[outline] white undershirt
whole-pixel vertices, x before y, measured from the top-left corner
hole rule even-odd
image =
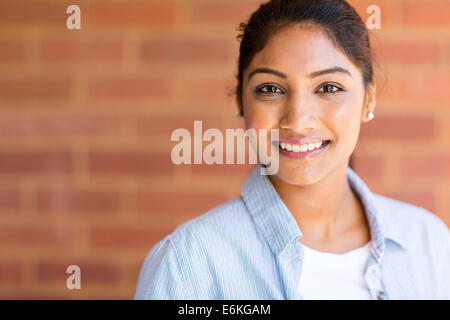
[[[302,244],[304,251],[304,256],[299,287],[300,292],[304,299],[327,300],[340,300],[353,299],[358,300],[371,299],[369,290],[365,282],[364,277],[368,259],[370,255],[370,241],[365,246],[340,254],[317,251]]]

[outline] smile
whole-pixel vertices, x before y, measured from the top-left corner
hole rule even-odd
[[[281,155],[291,159],[306,159],[311,158],[323,152],[328,146],[332,142],[329,140],[324,140],[324,141],[299,145],[300,144],[292,144],[283,142],[279,143],[279,152]]]

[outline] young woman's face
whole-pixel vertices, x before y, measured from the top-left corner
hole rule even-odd
[[[361,121],[366,121],[365,94],[362,72],[340,50],[336,48],[326,34],[316,28],[308,28],[298,25],[283,29],[272,36],[263,50],[256,54],[243,76],[242,105],[247,128],[262,129],[279,129],[280,145],[279,170],[276,176],[289,184],[303,185],[312,184],[326,176],[339,167],[347,166],[358,139]],[[321,150],[309,151],[309,155],[297,151],[305,149],[301,145],[310,140],[321,142],[325,140],[331,141],[328,145],[322,146]]]

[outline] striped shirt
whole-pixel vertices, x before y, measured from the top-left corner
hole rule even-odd
[[[303,246],[298,240],[303,235],[296,221],[279,196],[267,176],[261,175],[258,165],[242,185],[242,196],[233,199],[183,224],[156,244],[149,252],[141,269],[134,299],[215,299],[219,300],[236,299],[304,299],[298,291],[302,268]],[[362,202],[370,228],[371,240],[370,254],[364,277],[372,299],[450,299],[450,233],[448,227],[435,215],[423,208],[373,193],[355,172],[348,166],[347,175],[350,186]]]

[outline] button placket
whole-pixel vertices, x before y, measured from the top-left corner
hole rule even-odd
[[[384,285],[382,280],[379,274],[379,270],[377,266],[376,270],[374,267],[373,273],[371,275],[372,281],[372,285],[370,289],[371,289],[372,295],[374,297],[378,300],[388,300],[387,294],[385,290],[384,289]]]
[[[387,296],[383,288],[384,287],[382,281],[380,274],[380,265],[372,255],[369,259],[369,261],[365,277],[366,283],[373,299],[382,300],[386,300]]]

